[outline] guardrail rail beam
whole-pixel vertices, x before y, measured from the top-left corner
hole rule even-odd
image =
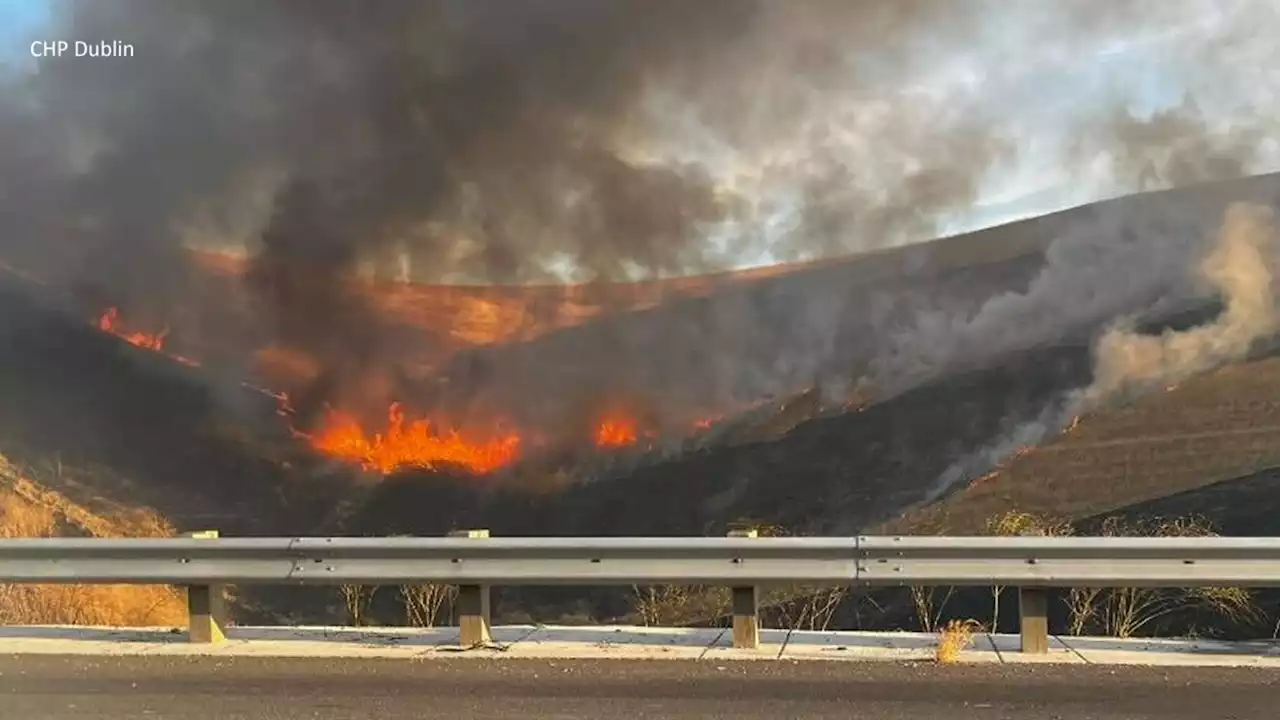
[[[1020,641],[1023,652],[1039,654],[1048,651],[1048,596],[1050,589],[1111,588],[1280,587],[1280,537],[1133,538],[1121,537],[784,537],[754,538],[750,533],[726,537],[650,537],[489,538],[488,530],[469,530],[444,538],[261,537],[221,539],[214,530],[179,538],[0,538],[0,583],[168,585],[187,588],[191,642],[221,642],[225,625],[223,587],[263,585],[391,585],[430,583],[458,587],[459,640],[467,648],[490,643],[490,586],[578,585],[582,586],[689,585],[733,588],[734,647],[759,647],[759,588],[774,585],[835,585],[859,588],[934,586],[1019,588]]]
[[[460,585],[457,598],[458,619],[460,635],[459,644],[464,647],[483,647],[491,642],[491,593],[489,585]],[[485,539],[489,537],[489,532],[486,528],[451,532],[448,536],[454,538]]]

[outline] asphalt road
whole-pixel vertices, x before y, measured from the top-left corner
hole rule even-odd
[[[628,661],[425,660],[367,660],[22,656],[0,656],[0,718],[29,720],[174,718],[183,720],[400,719],[555,718],[563,720],[599,720],[603,718],[733,718],[737,719],[826,718],[881,720],[1105,720],[1134,719],[1189,720],[1274,719],[1280,672],[1238,669],[974,665],[942,667],[927,664]]]

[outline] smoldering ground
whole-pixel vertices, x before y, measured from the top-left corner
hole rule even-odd
[[[391,2],[368,6],[328,0],[80,2],[62,3],[58,21],[68,35],[118,38],[139,48],[135,63],[43,63],[0,104],[0,133],[17,152],[3,159],[5,253],[133,312],[157,314],[180,302],[219,303],[201,295],[183,249],[190,244],[245,246],[256,258],[246,283],[259,310],[260,342],[286,345],[314,357],[324,369],[315,400],[340,400],[367,375],[393,375],[399,349],[379,316],[346,281],[363,268],[403,271],[415,279],[523,282],[560,278],[598,282],[720,269],[765,251],[777,259],[823,257],[919,239],[977,199],[985,181],[1019,163],[1029,129],[1003,120],[1010,108],[952,69],[960,66],[1025,92],[1018,66],[1060,63],[1062,50],[1084,40],[1180,33],[1180,67],[1220,65],[1250,43],[1265,19],[1243,3],[1205,32],[1186,30],[1202,7],[1192,2],[1126,2],[1101,12],[1080,2],[1035,12],[984,1],[808,2],[586,0]],[[1080,238],[1063,239],[1037,287],[1021,293],[1022,276],[931,298],[928,286],[851,298],[841,282],[716,299],[704,313],[654,315],[636,330],[574,335],[572,381],[581,395],[607,395],[617,387],[663,400],[695,386],[711,388],[691,399],[725,405],[820,384],[845,387],[858,377],[891,389],[1014,345],[1048,341],[1080,324],[1149,304],[1177,284],[1192,253],[1187,243],[1116,243],[1103,224],[1085,229],[1090,254],[1070,256]],[[1189,104],[1148,117],[1133,114],[1119,91],[1078,107],[1048,127],[1086,170],[1101,156],[1120,187],[1192,182],[1244,173],[1264,150],[1265,113],[1225,127]],[[471,382],[516,405],[523,394],[562,391],[566,383],[530,384],[524,365],[498,363]],[[843,328],[871,329],[852,351]],[[1187,93],[1194,97],[1207,83],[1188,70]],[[1020,27],[991,44],[993,28]],[[1139,284],[1095,281],[1138,275]],[[976,61],[973,48],[997,48]]]

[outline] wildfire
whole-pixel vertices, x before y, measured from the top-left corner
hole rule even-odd
[[[114,335],[136,346],[158,352],[164,352],[164,343],[169,331],[168,327],[163,328],[159,333],[153,334],[135,331],[131,332],[126,330],[121,323],[118,308],[110,307],[98,318],[98,326],[101,331]],[[182,356],[169,353],[164,353],[177,362],[191,366],[199,366],[198,362]]]
[[[109,307],[100,317],[98,323],[100,330],[117,336],[137,346],[156,351],[162,351],[165,337],[168,333],[168,327],[164,328],[157,334],[151,334],[139,332],[129,332],[123,329],[120,323],[118,307]]]
[[[487,473],[508,465],[519,458],[526,440],[519,432],[505,431],[481,438],[465,437],[456,429],[442,429],[425,419],[407,419],[400,403],[394,403],[389,407],[387,427],[381,432],[367,430],[355,414],[336,408],[328,409],[318,430],[306,432],[290,427],[293,434],[316,451],[342,461],[358,464],[366,470],[387,473],[406,467],[433,468],[448,465],[463,467],[477,474]],[[594,427],[594,444],[602,450],[633,446],[642,438],[654,438],[654,432],[642,428],[637,418],[620,409],[615,409]],[[199,367],[200,362],[165,351],[168,326],[157,333],[135,331],[125,326],[118,308],[110,307],[97,318],[97,327],[136,346],[162,354],[182,364]],[[276,400],[278,414],[292,426],[294,411],[288,394],[243,380],[241,386]],[[258,352],[263,366],[287,366],[296,373],[307,374],[297,358],[273,347]],[[693,430],[706,430],[724,416],[703,417],[692,422]]]
[[[385,433],[367,434],[353,414],[330,409],[320,432],[305,436],[316,450],[337,458],[359,463],[367,470],[376,470],[386,474],[403,467],[437,467],[443,465],[461,466],[478,473],[488,472],[509,464],[519,456],[521,437],[513,433],[504,434],[479,442],[466,440],[455,430],[439,433],[428,421],[421,419],[407,421],[399,404],[394,402],[389,409],[388,426]]]
[[[596,429],[595,440],[596,445],[601,448],[614,448],[632,445],[636,442],[638,435],[636,421],[628,417],[613,417],[603,420]]]

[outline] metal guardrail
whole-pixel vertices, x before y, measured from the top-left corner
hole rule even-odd
[[[1042,653],[1047,647],[1046,597],[1042,589],[1058,587],[1107,587],[1280,586],[1280,538],[1057,538],[1041,537],[655,538],[490,538],[482,531],[470,531],[456,538],[216,538],[216,534],[179,539],[0,539],[0,582],[173,584],[191,587],[192,640],[215,641],[222,637],[218,586],[241,584],[389,584],[438,583],[459,585],[464,645],[481,644],[488,640],[488,585],[588,585],[689,584],[722,585],[734,588],[735,646],[752,647],[758,645],[758,587],[763,585],[794,584],[864,587],[909,586],[1007,586],[1021,589],[1023,650]]]

